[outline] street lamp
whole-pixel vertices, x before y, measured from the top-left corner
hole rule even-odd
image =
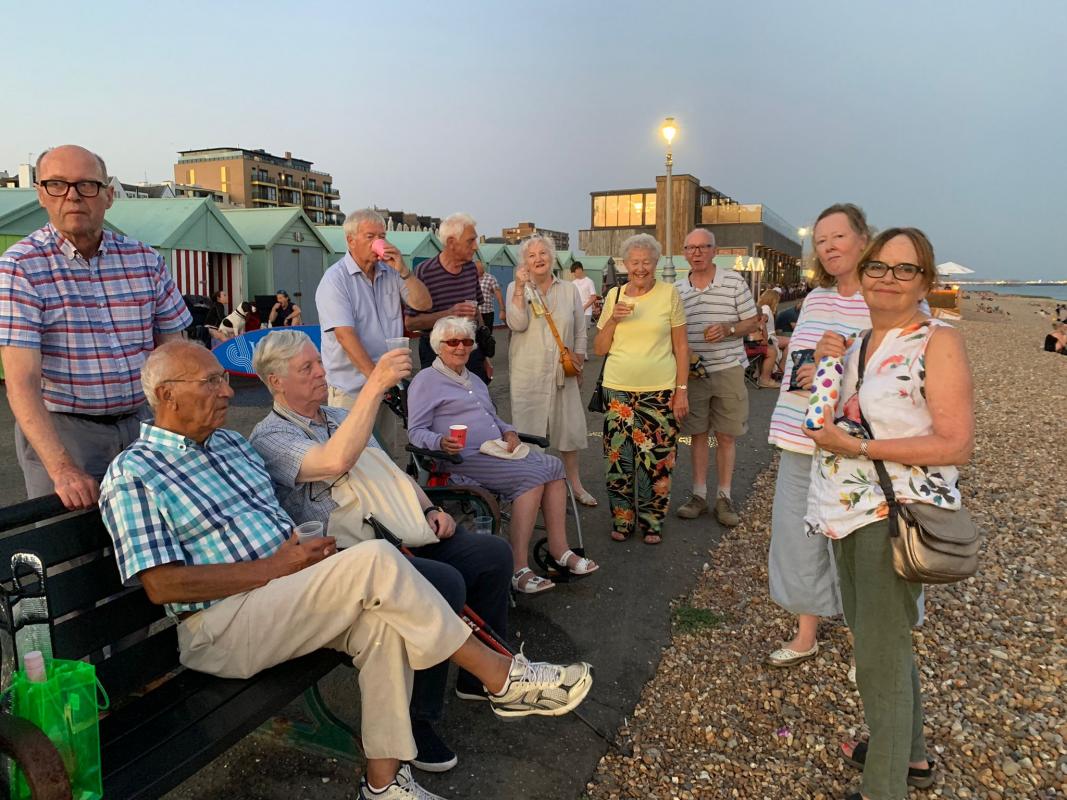
[[[666,207],[665,211],[666,225],[666,239],[667,261],[663,274],[665,282],[672,285],[675,280],[675,271],[673,263],[672,236],[672,169],[673,165],[672,146],[673,139],[677,132],[674,117],[667,117],[660,131],[667,142],[666,165]]]

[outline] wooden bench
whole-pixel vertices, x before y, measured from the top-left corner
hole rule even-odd
[[[167,620],[163,607],[153,604],[140,587],[128,588],[122,585],[109,538],[97,510],[67,515],[55,495],[0,509],[0,583],[5,591],[0,618],[0,636],[3,640],[3,674],[8,678],[24,654],[15,652],[15,629],[27,634],[14,611],[24,597],[41,591],[37,578],[14,580],[8,568],[14,554],[34,553],[46,570],[45,586],[54,658],[91,661],[111,700],[110,710],[102,714],[100,725],[104,794],[107,799],[159,798],[279,712],[302,693],[312,719],[273,726],[289,741],[335,758],[358,759],[357,734],[329,711],[318,692],[318,681],[347,660],[340,652],[322,650],[277,666],[246,680],[223,679],[182,668],[178,660],[176,626]],[[17,760],[42,800],[71,797],[55,750],[37,729],[6,714],[0,714],[0,751]]]

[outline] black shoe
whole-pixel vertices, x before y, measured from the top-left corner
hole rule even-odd
[[[428,722],[420,721],[412,721],[412,732],[417,748],[417,757],[410,763],[417,768],[423,771],[437,773],[445,772],[455,767],[458,762],[457,756],[443,741],[436,733]]]

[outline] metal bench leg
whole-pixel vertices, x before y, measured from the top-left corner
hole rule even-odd
[[[310,721],[296,720],[285,717],[275,717],[262,726],[259,732],[305,751],[320,755],[361,763],[363,757],[359,733],[338,717],[329,709],[321,695],[317,683],[303,693],[303,704],[311,717]]]

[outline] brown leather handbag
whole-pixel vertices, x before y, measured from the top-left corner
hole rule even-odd
[[[564,375],[568,377],[575,377],[581,375],[582,369],[576,365],[573,354],[564,344],[548,308],[547,302],[541,301],[544,308],[544,316],[560,350],[560,359],[563,369]]]

